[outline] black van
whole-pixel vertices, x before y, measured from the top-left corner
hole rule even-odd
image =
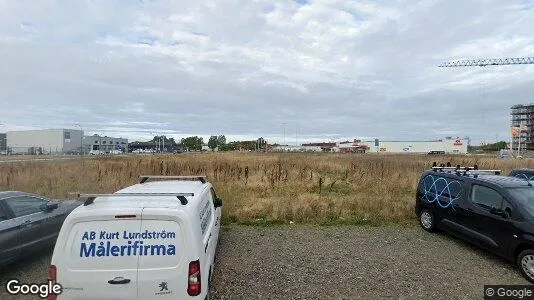
[[[423,229],[430,232],[437,230],[441,230],[470,242],[507,259],[517,264],[522,273],[529,281],[534,282],[534,188],[530,181],[509,176],[501,176],[499,170],[479,170],[475,168],[446,167],[442,165],[422,173],[417,190],[415,212]]]

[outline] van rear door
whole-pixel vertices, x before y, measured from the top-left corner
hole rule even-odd
[[[189,262],[188,258],[191,252],[195,250],[195,245],[188,233],[188,224],[182,221],[185,217],[185,213],[178,210],[169,214],[169,208],[155,208],[145,207],[143,210],[140,233],[143,244],[143,250],[140,254],[138,268],[138,299],[181,299],[187,297],[188,275]]]
[[[63,291],[57,299],[137,299],[137,273],[138,259],[141,247],[140,242],[130,238],[130,233],[140,232],[142,208],[122,208],[96,212],[96,215],[89,215],[75,219],[65,227],[71,229],[61,238],[63,242],[55,247],[53,261],[57,269],[57,282],[63,286]]]

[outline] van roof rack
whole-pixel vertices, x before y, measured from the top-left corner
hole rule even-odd
[[[496,169],[479,169],[476,165],[473,167],[463,167],[463,168],[459,166],[455,167],[432,167],[433,171],[436,172],[440,171],[438,172],[456,173],[456,175],[461,175],[462,172],[464,176],[468,173],[473,174],[493,173],[495,175],[501,175],[503,171]]]
[[[194,193],[115,193],[111,194],[77,194],[77,198],[87,198],[83,205],[86,206],[92,204],[97,197],[107,197],[136,196],[173,196],[177,197],[180,201],[182,205],[186,205],[188,202],[185,197],[190,196],[194,196]]]
[[[169,179],[176,180],[197,180],[204,184],[205,182],[206,184],[206,176],[202,175],[190,176],[176,176],[156,175],[142,175],[141,174],[139,183],[141,183],[141,184],[146,182],[150,179],[159,179],[164,180],[166,179],[171,180]]]

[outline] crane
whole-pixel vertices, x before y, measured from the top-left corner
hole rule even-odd
[[[476,66],[483,67],[487,66],[506,65],[534,64],[534,57],[518,57],[514,58],[508,58],[486,59],[482,59],[460,60],[445,62],[437,67],[465,67]],[[520,153],[521,145],[521,131],[523,131],[520,125],[519,130],[519,136],[518,153]],[[511,134],[510,139],[510,151],[513,151],[513,135],[515,134]]]
[[[477,66],[481,66],[479,67],[498,65],[507,65],[530,64],[534,64],[534,57],[519,57],[515,58],[509,58],[487,59],[479,59],[465,60],[461,60],[446,62],[437,67],[454,67]]]

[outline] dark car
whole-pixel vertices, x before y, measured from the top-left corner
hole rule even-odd
[[[517,264],[522,273],[529,281],[534,282],[534,188],[529,181],[513,177],[500,175],[492,175],[487,173],[500,174],[497,170],[456,170],[452,168],[443,168],[437,167],[432,170],[425,171],[420,178],[416,196],[415,212],[423,229],[429,231],[441,230],[479,246],[511,261]]]
[[[41,196],[17,191],[0,192],[0,267],[18,259],[32,254],[44,249],[53,247],[65,217],[75,208],[82,203],[74,200],[62,201],[51,200]]]
[[[533,181],[534,179],[534,169],[513,169],[509,175],[510,176],[515,177],[526,180]]]
[[[431,155],[444,155],[445,153],[445,151],[430,151],[426,154]]]

